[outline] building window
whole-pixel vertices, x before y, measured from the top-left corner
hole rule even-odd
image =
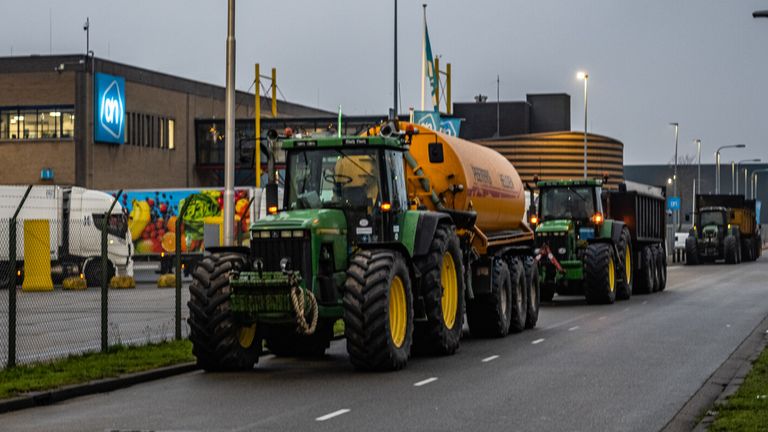
[[[171,150],[175,149],[174,134],[175,120],[153,115],[128,112],[126,116],[127,120],[126,130],[127,144],[132,146],[163,149]]]
[[[65,138],[72,138],[74,131],[74,106],[44,106],[42,107],[18,107],[0,108],[0,139],[13,140],[31,140]]]

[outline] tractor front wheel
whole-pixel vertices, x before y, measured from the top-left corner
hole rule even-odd
[[[245,370],[252,369],[261,351],[261,340],[257,336],[256,325],[240,326],[235,322],[230,306],[231,287],[229,279],[232,272],[240,270],[246,266],[245,255],[234,253],[213,253],[198,263],[193,274],[193,281],[190,287],[191,298],[188,303],[190,314],[188,321],[190,328],[190,339],[193,345],[193,353],[196,357],[198,365],[206,371]]]
[[[587,303],[592,304],[611,304],[615,302],[616,296],[616,269],[615,260],[613,256],[611,245],[604,243],[595,243],[588,246],[585,253],[586,265],[585,292]]]
[[[405,260],[398,252],[387,250],[363,250],[354,255],[350,261],[343,300],[345,331],[348,352],[352,363],[356,368],[364,370],[398,370],[406,365],[411,349],[413,330],[413,298],[410,275]]]

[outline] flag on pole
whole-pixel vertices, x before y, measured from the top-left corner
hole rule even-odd
[[[425,62],[427,78],[431,84],[431,88],[432,102],[435,112],[440,111],[437,102],[437,97],[439,89],[439,78],[434,68],[434,61],[425,16],[424,29],[425,33],[424,38]]]

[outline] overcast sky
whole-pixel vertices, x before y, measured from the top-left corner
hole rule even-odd
[[[572,129],[583,130],[583,84],[575,78],[577,70],[589,71],[589,131],[618,138],[625,143],[625,163],[668,163],[674,155],[674,131],[668,122],[680,122],[680,154],[695,153],[694,137],[703,139],[702,161],[712,163],[714,149],[721,145],[746,142],[748,149],[724,152],[724,160],[768,157],[768,19],[752,19],[753,10],[768,9],[768,0],[440,0],[428,1],[427,15],[433,52],[452,64],[454,101],[469,101],[480,92],[495,101],[497,73],[500,77],[501,100],[523,100],[528,92],[566,92],[572,95]],[[237,7],[237,88],[245,91],[253,80],[253,64],[260,61],[262,70],[277,67],[279,87],[288,100],[335,111],[340,104],[346,114],[385,113],[392,102],[392,0],[239,0]],[[2,0],[0,14],[0,55],[56,54],[85,52],[85,34],[81,28],[87,15],[91,21],[91,47],[95,56],[221,85],[225,82],[226,1],[177,0],[89,1]],[[419,106],[422,17],[422,1],[399,0],[399,68],[403,108]]]

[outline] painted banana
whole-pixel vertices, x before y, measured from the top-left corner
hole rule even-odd
[[[149,205],[145,200],[139,201],[133,200],[132,204],[132,208],[128,225],[131,235],[132,240],[135,241],[139,239],[145,228],[149,224],[151,217],[151,211]]]

